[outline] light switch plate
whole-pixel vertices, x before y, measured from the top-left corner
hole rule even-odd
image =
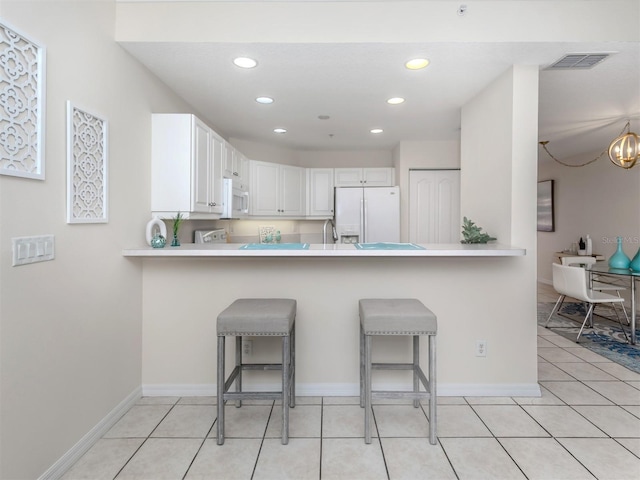
[[[13,257],[12,266],[17,266],[39,262],[53,260],[55,256],[55,248],[54,235],[39,235],[41,236],[18,237],[13,237],[12,241]]]

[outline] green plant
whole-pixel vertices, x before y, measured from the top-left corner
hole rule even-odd
[[[179,228],[184,218],[179,210],[174,218],[173,216],[173,235],[176,236],[178,235]]]
[[[477,226],[475,223],[466,217],[463,217],[463,227],[462,231],[463,239],[461,242],[463,244],[477,244],[486,243],[493,240],[496,240],[496,238],[492,237],[488,234],[482,232],[482,228]]]

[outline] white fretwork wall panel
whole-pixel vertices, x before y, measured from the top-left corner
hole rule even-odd
[[[44,180],[44,151],[45,87],[45,49],[0,22],[0,174]]]
[[[104,223],[108,221],[108,121],[100,116],[88,112],[68,102],[67,107],[67,161],[67,223]]]

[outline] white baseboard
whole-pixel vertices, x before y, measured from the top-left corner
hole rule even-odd
[[[46,471],[39,478],[39,480],[56,480],[60,478],[113,426],[142,396],[142,391],[141,387],[137,387],[81,439],[59,459]]]
[[[536,383],[530,384],[437,384],[437,396],[476,396],[537,397],[541,396],[540,386]],[[142,385],[142,392],[144,396],[216,396],[216,384],[157,384],[155,385]],[[359,396],[359,384],[344,383],[304,384],[296,383],[296,396]],[[274,383],[270,384],[249,384],[244,387],[248,390],[257,391],[276,391],[281,388],[280,384]],[[374,389],[410,390],[412,386],[386,385],[374,385]]]

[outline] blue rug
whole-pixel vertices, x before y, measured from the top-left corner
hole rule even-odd
[[[640,373],[640,344],[632,345],[627,343],[614,314],[611,309],[598,307],[593,318],[594,325],[593,329],[585,327],[579,341],[580,345],[633,371]],[[575,342],[586,312],[583,304],[566,302],[558,313],[554,314],[549,324],[549,330]],[[544,325],[554,305],[553,303],[538,303],[537,320],[540,327]],[[630,327],[626,323],[620,311],[619,313],[628,336],[630,335]],[[638,333],[637,338],[640,339],[640,331],[636,329]]]

